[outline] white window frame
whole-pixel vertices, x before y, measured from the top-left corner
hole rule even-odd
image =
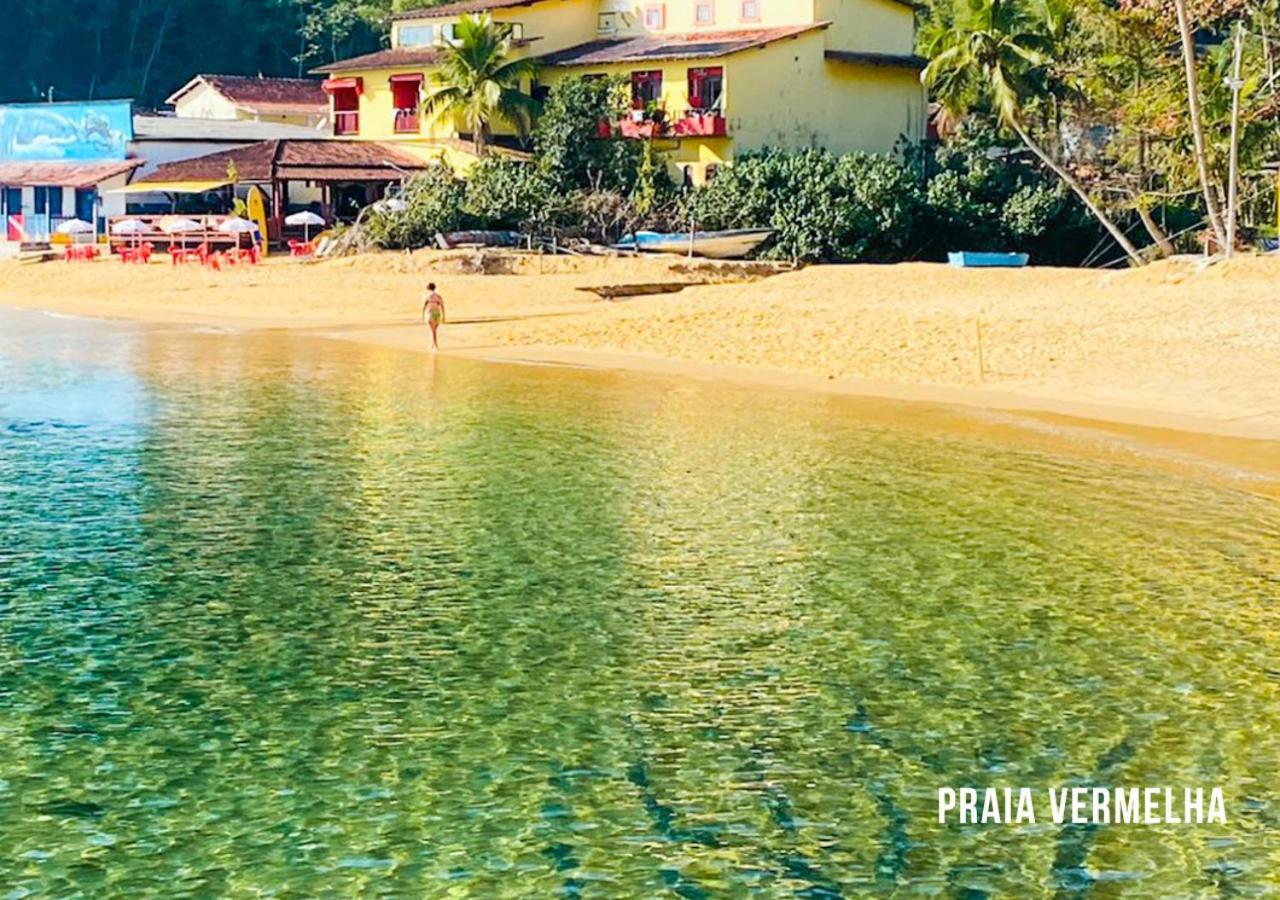
[[[401,26],[397,31],[397,47],[424,47],[433,46],[436,42],[436,30],[434,24],[428,24],[424,25],[413,25]],[[406,31],[411,33],[414,32],[425,32],[428,37],[426,41],[422,41],[411,43],[406,43],[404,39],[404,35]]]

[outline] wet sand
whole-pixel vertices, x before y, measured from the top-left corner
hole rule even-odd
[[[146,266],[0,263],[0,305],[145,321],[278,329],[430,352],[420,315],[423,282],[434,277],[448,303],[449,323],[442,331],[443,353],[501,362],[587,366],[997,410],[1064,422],[1109,422],[1150,436],[1192,434],[1238,439],[1224,457],[1280,470],[1280,259],[1251,258],[1209,266],[1198,260],[1173,260],[1140,270],[1112,272],[1035,268],[1019,271],[966,271],[935,265],[816,267],[764,277],[762,270],[667,259],[504,257],[422,252],[304,263],[278,258],[258,267],[217,273],[156,263]],[[609,301],[581,289],[602,285],[690,282],[682,292]]]

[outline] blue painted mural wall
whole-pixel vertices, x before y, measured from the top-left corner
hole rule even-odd
[[[125,160],[128,142],[133,138],[131,101],[0,105],[0,162],[47,162],[62,161],[76,162]]]

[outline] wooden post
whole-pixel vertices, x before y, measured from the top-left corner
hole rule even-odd
[[[981,319],[977,318],[975,321],[975,326],[977,341],[977,351],[979,375],[979,379],[980,383],[985,382],[985,373],[986,369],[985,362],[984,343]]]
[[[1227,217],[1226,234],[1227,243],[1225,254],[1227,258],[1233,257],[1235,248],[1238,216],[1240,119],[1241,115],[1241,94],[1244,84],[1242,77],[1242,66],[1244,43],[1244,23],[1238,23],[1235,36],[1233,71],[1226,83],[1233,93]]]

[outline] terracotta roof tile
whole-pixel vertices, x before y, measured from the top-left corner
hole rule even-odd
[[[383,50],[326,64],[310,71],[316,74],[326,74],[338,71],[347,71],[363,69],[394,68],[401,66],[423,66],[435,64],[439,55],[439,50],[428,47],[421,48],[402,48]]]
[[[314,79],[261,77],[212,74],[201,74],[169,98],[168,102],[172,104],[196,82],[203,81],[238,105],[256,112],[321,111],[328,109],[328,101],[319,81]]]
[[[43,185],[79,188],[91,187],[109,179],[130,172],[143,164],[141,159],[87,163],[39,162],[16,162],[0,163],[0,184],[14,187]]]
[[[461,15],[488,12],[493,10],[529,6],[544,0],[456,0],[458,1],[437,6],[413,9],[394,15],[395,20],[450,17]]]
[[[785,27],[652,35],[628,39],[598,40],[562,50],[540,57],[543,64],[553,66],[576,66],[719,57],[764,46],[771,43],[829,27],[830,21],[812,23]]]
[[[358,180],[370,180],[369,172],[380,172],[382,178],[395,179],[401,170],[421,170],[429,165],[417,157],[391,144],[371,142],[316,139],[312,140],[272,140],[185,160],[160,165],[141,182],[155,182],[213,180],[225,178],[230,164],[234,163],[239,181],[254,183],[266,183],[277,177],[300,179],[343,179],[342,170],[360,170],[363,174]]]

